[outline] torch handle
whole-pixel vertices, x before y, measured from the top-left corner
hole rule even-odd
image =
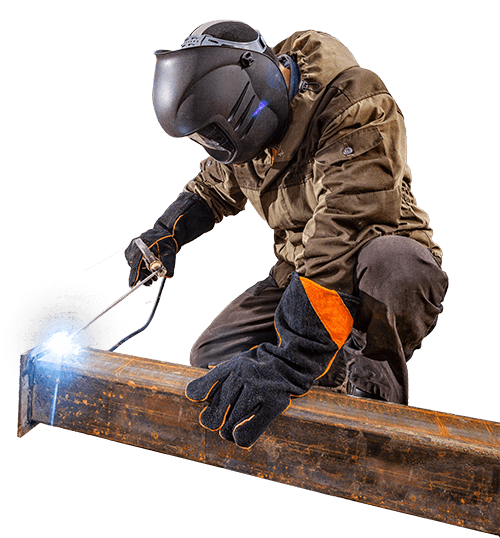
[[[163,269],[164,273],[162,276],[162,274],[158,275],[163,277],[166,272],[164,267],[160,260],[153,254],[141,238],[137,238],[134,242],[135,242],[136,246],[140,249],[146,263],[147,268],[152,272],[155,272]]]

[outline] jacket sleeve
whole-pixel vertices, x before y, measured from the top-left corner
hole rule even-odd
[[[406,138],[403,118],[395,102],[389,94],[383,93],[362,100],[354,104],[327,124],[323,130],[314,158],[313,169],[313,180],[316,186],[317,202],[312,218],[307,222],[303,232],[303,250],[296,260],[296,268],[298,273],[328,288],[351,294],[354,286],[353,279],[355,260],[360,248],[370,240],[379,236],[391,233],[397,229],[401,209],[402,183],[409,170],[406,165]]]
[[[201,162],[199,174],[184,187],[184,191],[198,194],[208,205],[213,212],[216,223],[220,222],[224,216],[235,215],[245,208],[246,201],[246,197],[241,190],[237,182],[234,174],[230,166],[220,164],[212,158],[208,158]]]

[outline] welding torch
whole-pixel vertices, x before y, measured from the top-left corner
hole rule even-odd
[[[140,281],[127,292],[83,326],[71,334],[65,336],[65,345],[69,350],[71,347],[71,343],[78,334],[84,331],[92,324],[114,307],[142,286],[151,280],[156,278],[163,277],[159,291],[149,318],[144,326],[125,337],[108,350],[113,351],[119,346],[148,327],[154,316],[161,296],[166,279],[166,269],[162,263],[150,250],[141,238],[134,239],[135,244],[140,250],[147,268],[152,273]],[[36,355],[39,357],[47,352],[52,351],[50,348],[50,338],[45,347],[45,352]]]
[[[85,325],[72,334],[71,339],[75,336],[86,329],[97,320],[143,285],[156,277],[161,277],[166,275],[166,270],[161,262],[148,248],[141,238],[137,238],[134,242],[141,251],[144,260],[148,269],[151,273],[148,277],[139,282],[126,293],[91,320]]]
[[[49,341],[34,348],[30,351],[30,359],[26,366],[27,370],[31,363],[42,358],[48,353],[53,352],[57,349],[56,353],[61,353],[61,347],[66,352],[70,351],[72,346],[71,341],[77,334],[85,330],[95,321],[145,284],[151,280],[161,279],[160,287],[156,296],[156,298],[146,323],[134,331],[126,335],[115,345],[107,351],[114,351],[133,337],[145,330],[151,322],[158,306],[165,285],[167,272],[164,265],[161,262],[149,249],[142,239],[138,238],[133,242],[141,252],[145,261],[147,267],[151,274],[139,282],[128,291],[115,301],[74,332],[68,336],[67,333],[58,333],[52,336]],[[58,334],[61,336],[51,342]],[[78,345],[76,349],[80,349]]]

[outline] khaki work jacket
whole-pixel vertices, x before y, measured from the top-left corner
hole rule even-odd
[[[223,165],[210,158],[203,161],[199,175],[186,185],[185,191],[198,193],[210,206],[217,222],[244,209],[247,199],[274,231],[277,262],[273,274],[280,286],[286,286],[292,270],[328,288],[350,294],[354,292],[354,268],[360,248],[374,238],[388,234],[397,234],[412,238],[431,250],[440,264],[442,255],[440,248],[433,242],[427,214],[418,207],[411,191],[411,174],[406,162],[406,135],[403,117],[396,103],[378,76],[359,66],[350,52],[336,39],[324,33],[308,31],[296,33],[275,47],[276,54],[288,54],[297,61],[303,79],[313,90],[300,91],[291,103],[291,121],[283,139],[276,148],[265,150],[258,158],[241,165]]]

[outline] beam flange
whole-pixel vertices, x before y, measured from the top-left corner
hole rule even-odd
[[[313,388],[306,397],[295,399],[291,407],[276,420],[250,450],[242,449],[201,427],[198,420],[201,407],[183,396],[186,384],[206,371],[191,367],[116,353],[87,349],[76,355],[60,359],[49,354],[37,357],[33,351],[21,357],[18,436],[22,436],[39,422],[157,451],[315,491],[500,536],[500,423],[486,421],[393,404],[349,397],[318,387]]]

